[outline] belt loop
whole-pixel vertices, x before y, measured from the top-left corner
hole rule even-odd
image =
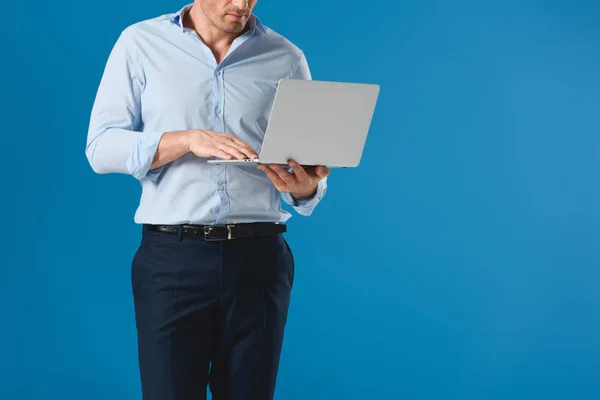
[[[181,241],[183,240],[183,225],[178,225],[177,230],[177,232],[178,240]]]

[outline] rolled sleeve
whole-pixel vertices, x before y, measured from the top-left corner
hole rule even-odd
[[[149,171],[160,142],[163,132],[139,131],[142,125],[141,108],[141,94],[144,84],[140,66],[138,62],[133,29],[129,28],[122,32],[110,53],[101,79],[91,113],[86,148],[86,155],[93,170],[98,174],[117,173],[129,174],[140,180],[145,178],[156,180],[164,167]]]
[[[165,167],[163,166],[150,171],[150,168],[156,154],[161,139],[165,132],[144,132],[136,141],[126,161],[127,172],[138,180],[147,179],[155,182],[159,177]]]
[[[315,208],[325,195],[327,191],[327,178],[323,178],[323,179],[319,181],[315,195],[310,198],[306,199],[297,200],[292,197],[290,193],[282,193],[281,196],[284,202],[293,207],[295,211],[304,216],[310,216],[313,212]]]

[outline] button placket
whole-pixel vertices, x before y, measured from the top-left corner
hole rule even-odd
[[[224,115],[223,107],[224,103],[224,97],[223,70],[217,67],[214,77],[215,81],[214,85],[215,95],[213,98],[215,129],[219,132],[225,132]],[[216,179],[217,191],[220,200],[219,205],[219,212],[217,218],[217,223],[220,223],[223,216],[229,212],[229,207],[230,203],[226,191],[226,165],[215,165],[214,175]]]

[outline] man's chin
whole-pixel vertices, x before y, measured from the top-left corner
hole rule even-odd
[[[242,32],[244,29],[245,25],[241,23],[230,23],[224,25],[223,29],[226,33],[235,34]]]
[[[246,25],[247,19],[246,17],[238,19],[227,15],[221,22],[222,26],[222,30],[229,33],[239,33],[243,31]]]

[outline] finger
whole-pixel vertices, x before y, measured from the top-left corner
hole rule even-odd
[[[220,150],[240,160],[246,159],[249,157],[242,152],[233,146],[232,146],[225,144],[220,144],[219,149]]]
[[[231,143],[230,145],[234,147],[239,151],[244,154],[244,158],[247,159],[254,159],[258,158],[258,154],[252,149],[250,149],[240,146],[233,142],[229,142]]]
[[[310,181],[310,177],[306,170],[300,164],[293,160],[290,160],[287,164],[291,167],[299,181],[303,183],[306,183]]]
[[[297,186],[297,178],[292,174],[279,165],[277,164],[272,164],[271,166],[270,164],[270,169],[276,173],[282,181],[286,183],[288,187],[293,188]]]
[[[276,172],[274,172],[269,166],[262,164],[264,165],[259,165],[259,169],[260,169],[264,172],[274,185],[279,191],[285,191],[288,189],[286,184],[285,183]]]
[[[329,168],[325,166],[318,166],[316,169],[316,173],[319,178],[321,178],[321,179],[326,177],[329,176],[330,172]]]
[[[247,149],[252,150],[252,149],[248,144],[244,142],[236,136],[232,134],[227,133],[213,132],[212,139],[217,142],[222,143],[230,144],[234,144],[238,147],[242,147]]]
[[[252,147],[234,135],[230,134],[225,134],[222,138],[224,143],[231,145],[233,145],[245,154],[250,158],[256,158],[259,156]]]
[[[252,150],[251,146],[247,143],[245,142],[235,135],[231,134],[228,134],[227,137],[230,140],[238,144],[239,145]]]
[[[227,141],[225,144],[235,147],[236,149],[244,154],[245,154],[245,158],[254,159],[258,158],[258,154],[251,148],[242,145],[234,141]]]
[[[220,158],[220,159],[229,160],[233,159],[234,157],[226,152],[221,150],[217,148],[214,148],[213,152],[214,156]]]
[[[229,140],[241,150],[248,152],[252,155],[258,156],[258,155],[254,149],[248,144],[244,142],[238,138],[234,136],[229,139]]]
[[[246,145],[241,144],[237,141],[232,138],[229,135],[223,134],[215,138],[216,143],[221,145],[225,145],[236,148],[239,151],[247,155],[247,158],[250,158],[250,155],[255,152]]]

